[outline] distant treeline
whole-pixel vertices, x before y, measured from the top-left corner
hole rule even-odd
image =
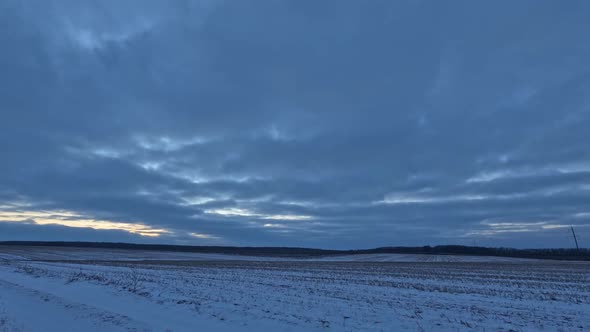
[[[442,246],[404,247],[387,247],[365,250],[354,250],[350,252],[354,254],[361,253],[393,253],[416,254],[458,255],[489,256],[524,258],[555,259],[560,260],[590,260],[590,249],[573,249],[565,248],[533,249],[497,248],[453,245],[446,245]]]
[[[455,245],[411,247],[382,247],[373,249],[351,250],[331,250],[307,248],[285,247],[241,247],[207,246],[164,245],[150,244],[113,243],[103,242],[53,242],[31,241],[0,241],[0,245],[23,246],[35,246],[81,248],[116,249],[139,250],[147,250],[180,252],[211,253],[256,256],[290,257],[295,258],[317,257],[343,255],[374,254],[382,254],[386,253],[397,254],[420,254],[488,256],[566,260],[590,260],[590,249],[528,249],[500,248],[479,247]]]

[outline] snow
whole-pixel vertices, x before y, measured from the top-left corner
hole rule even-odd
[[[446,255],[407,254],[360,254],[354,255],[331,256],[312,260],[325,261],[340,261],[344,262],[348,261],[367,262],[481,262],[504,262],[508,263],[513,262],[532,262],[538,260],[531,259],[503,257],[483,256]]]
[[[188,331],[197,327],[206,331],[247,331],[247,325],[226,324],[208,317],[196,317],[192,311],[178,306],[162,305],[145,299],[135,294],[122,294],[113,289],[88,283],[79,283],[75,285],[69,285],[57,280],[37,278],[7,271],[4,269],[0,271],[0,302],[8,309],[9,317],[20,323],[21,329],[27,331],[63,331],[65,325],[71,331]],[[267,328],[278,328],[267,323]]]
[[[590,329],[590,265],[586,263],[557,262],[536,260],[504,260],[492,261],[488,258],[436,257],[423,257],[421,261],[413,255],[375,255],[329,258],[313,260],[281,260],[250,257],[188,255],[188,260],[173,259],[162,261],[169,253],[160,253],[157,261],[129,260],[132,255],[144,256],[150,253],[119,254],[120,261],[113,261],[112,251],[91,250],[85,254],[81,249],[70,262],[33,261],[29,258],[42,253],[15,254],[11,252],[0,261],[0,331],[222,331],[484,331],[582,331]],[[111,257],[109,261],[81,260],[89,257]],[[7,259],[18,255],[24,260]],[[57,257],[55,251],[47,256]]]
[[[34,247],[36,248],[13,246],[0,246],[0,260],[65,260],[69,261],[82,260],[106,260],[129,261],[154,260],[257,260],[280,260],[280,258],[251,256],[242,256],[208,253],[175,252],[163,251],[132,250],[116,249],[78,248],[42,247]]]
[[[300,259],[273,257],[250,256],[204,253],[136,250],[110,249],[80,248],[35,247],[32,251],[30,247],[0,246],[0,260],[65,260],[70,261],[85,260],[148,261],[169,261],[173,260],[190,261],[230,260],[251,261],[300,261]],[[360,254],[356,255],[340,255],[306,259],[310,261],[331,261],[384,262],[533,262],[538,260],[531,259],[485,256],[441,255],[407,254]]]

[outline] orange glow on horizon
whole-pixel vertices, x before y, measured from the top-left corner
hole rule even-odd
[[[69,211],[28,211],[0,211],[0,222],[23,222],[30,221],[38,225],[58,225],[77,228],[89,228],[97,230],[119,230],[148,237],[157,237],[162,235],[172,233],[168,230],[160,228],[155,228],[139,223],[128,223],[94,219]]]

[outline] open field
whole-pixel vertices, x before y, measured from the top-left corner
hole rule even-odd
[[[82,260],[103,261],[156,261],[177,260],[182,261],[227,260],[262,261],[284,261],[288,260],[301,261],[302,259],[294,258],[236,255],[232,255],[213,253],[183,252],[167,251],[113,249],[81,248],[72,247],[14,246],[6,246],[0,245],[0,260],[32,260],[55,261],[78,261]],[[329,255],[306,258],[305,261],[350,261],[383,262],[534,262],[539,260],[523,258],[484,256],[442,255],[412,254],[357,254],[353,255]]]
[[[590,328],[590,263],[467,257],[416,257],[405,255],[381,255],[365,257],[332,257],[324,259],[303,260],[182,253],[161,253],[63,249],[19,248],[19,252],[0,248],[0,331],[57,331],[63,326],[86,331],[193,331],[198,329],[210,331],[391,331],[396,330],[429,331],[584,331]]]

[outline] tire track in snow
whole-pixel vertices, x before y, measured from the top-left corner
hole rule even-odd
[[[4,309],[4,316],[12,320],[10,324],[20,327],[26,332],[67,330],[76,331],[152,331],[147,326],[126,316],[96,308],[90,305],[72,302],[48,293],[32,289],[4,280],[0,279],[0,307]]]

